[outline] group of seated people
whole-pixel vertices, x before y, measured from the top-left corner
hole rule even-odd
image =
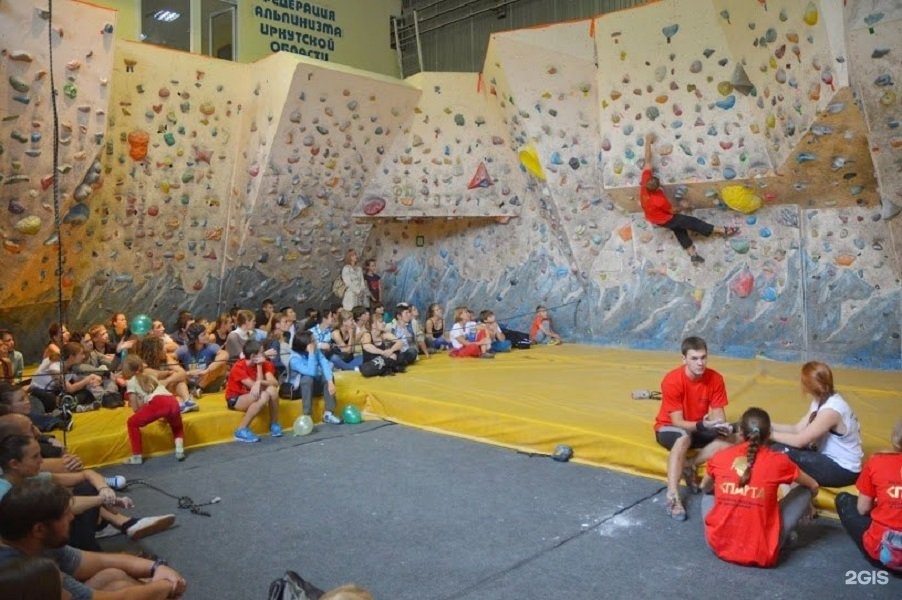
[[[892,451],[873,454],[864,464],[860,425],[851,406],[834,388],[833,372],[827,364],[812,360],[801,368],[801,387],[807,397],[808,408],[796,424],[774,424],[765,409],[748,408],[736,424],[726,418],[727,394],[722,375],[707,367],[707,345],[703,339],[689,336],[682,343],[683,364],[667,373],[661,383],[661,404],[654,427],[657,442],[668,449],[666,509],[670,517],[683,522],[688,516],[678,487],[682,478],[691,493],[707,492],[700,503],[707,544],[720,559],[739,564],[769,567],[776,565],[781,550],[786,548],[797,524],[818,516],[813,504],[821,486],[834,487],[857,485],[859,496],[843,492],[836,496],[836,508],[843,525],[872,565],[902,572],[902,420],[897,422],[891,436]],[[696,469],[707,462],[706,475],[701,480]]]
[[[227,407],[243,413],[234,436],[237,441],[256,442],[261,438],[249,428],[253,419],[268,407],[271,437],[281,437],[278,410],[280,398],[301,399],[303,415],[311,415],[314,394],[324,397],[323,423],[337,424],[334,370],[355,370],[365,377],[401,374],[420,357],[427,358],[436,351],[448,350],[450,356],[492,358],[498,352],[509,352],[513,346],[491,310],[482,310],[476,320],[473,312],[462,306],[454,309],[454,323],[447,329],[441,304],[431,304],[424,324],[415,305],[401,302],[395,306],[393,316],[387,316],[385,307],[379,302],[346,310],[336,304],[320,310],[309,308],[301,322],[290,305],[276,311],[272,300],[265,299],[257,312],[236,307],[212,321],[197,319],[187,310],[179,313],[171,335],[160,320],[147,321],[151,326],[140,330],[121,312],[114,313],[108,323],[94,323],[82,331],[71,333],[65,324],[51,324],[40,364],[29,380],[23,380],[24,359],[16,350],[13,332],[0,329],[0,360],[4,381],[21,383],[31,406],[27,413],[40,431],[71,430],[73,413],[128,406],[134,411],[126,424],[132,452],[127,464],[143,463],[141,428],[163,418],[172,430],[176,459],[185,459],[183,413],[200,410],[197,401],[204,393],[225,391]],[[532,343],[560,343],[560,337],[552,328],[547,308],[538,306],[530,329]]]

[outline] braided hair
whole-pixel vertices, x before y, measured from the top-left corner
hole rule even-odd
[[[752,470],[760,447],[769,441],[771,434],[771,421],[767,412],[759,408],[750,408],[743,413],[740,424],[740,429],[744,437],[749,443],[747,453],[747,466],[740,478],[738,484],[744,487],[749,483],[752,474]]]

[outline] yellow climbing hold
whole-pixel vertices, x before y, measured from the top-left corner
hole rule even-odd
[[[750,188],[740,185],[732,185],[724,187],[720,191],[720,196],[724,203],[731,209],[747,214],[753,213],[761,207],[762,201],[760,197]]]
[[[817,7],[814,3],[810,1],[807,6],[803,15],[803,20],[807,25],[812,26],[816,25],[818,21],[819,16]]]

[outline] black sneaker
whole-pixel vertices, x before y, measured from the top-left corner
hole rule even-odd
[[[696,264],[701,264],[705,262],[704,258],[698,255],[692,255],[690,261],[691,259],[691,263]]]

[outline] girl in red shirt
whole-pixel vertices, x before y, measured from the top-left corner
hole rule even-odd
[[[893,451],[877,453],[871,456],[865,464],[856,484],[861,495],[856,496],[845,492],[838,494],[835,500],[836,510],[844,527],[871,563],[881,568],[889,568],[902,574],[902,564],[898,564],[900,557],[902,539],[902,420],[898,420],[892,434]],[[897,548],[894,562],[892,549],[894,536]]]
[[[705,534],[708,545],[720,559],[737,564],[768,567],[776,565],[779,551],[801,517],[809,511],[812,499],[818,492],[818,483],[798,468],[787,456],[770,448],[771,423],[768,413],[758,408],[750,408],[742,416],[740,427],[744,442],[718,452],[707,462],[707,473],[701,485],[709,494],[702,499],[702,513],[705,523]],[[778,490],[780,485],[794,482],[800,484],[778,501]]]

